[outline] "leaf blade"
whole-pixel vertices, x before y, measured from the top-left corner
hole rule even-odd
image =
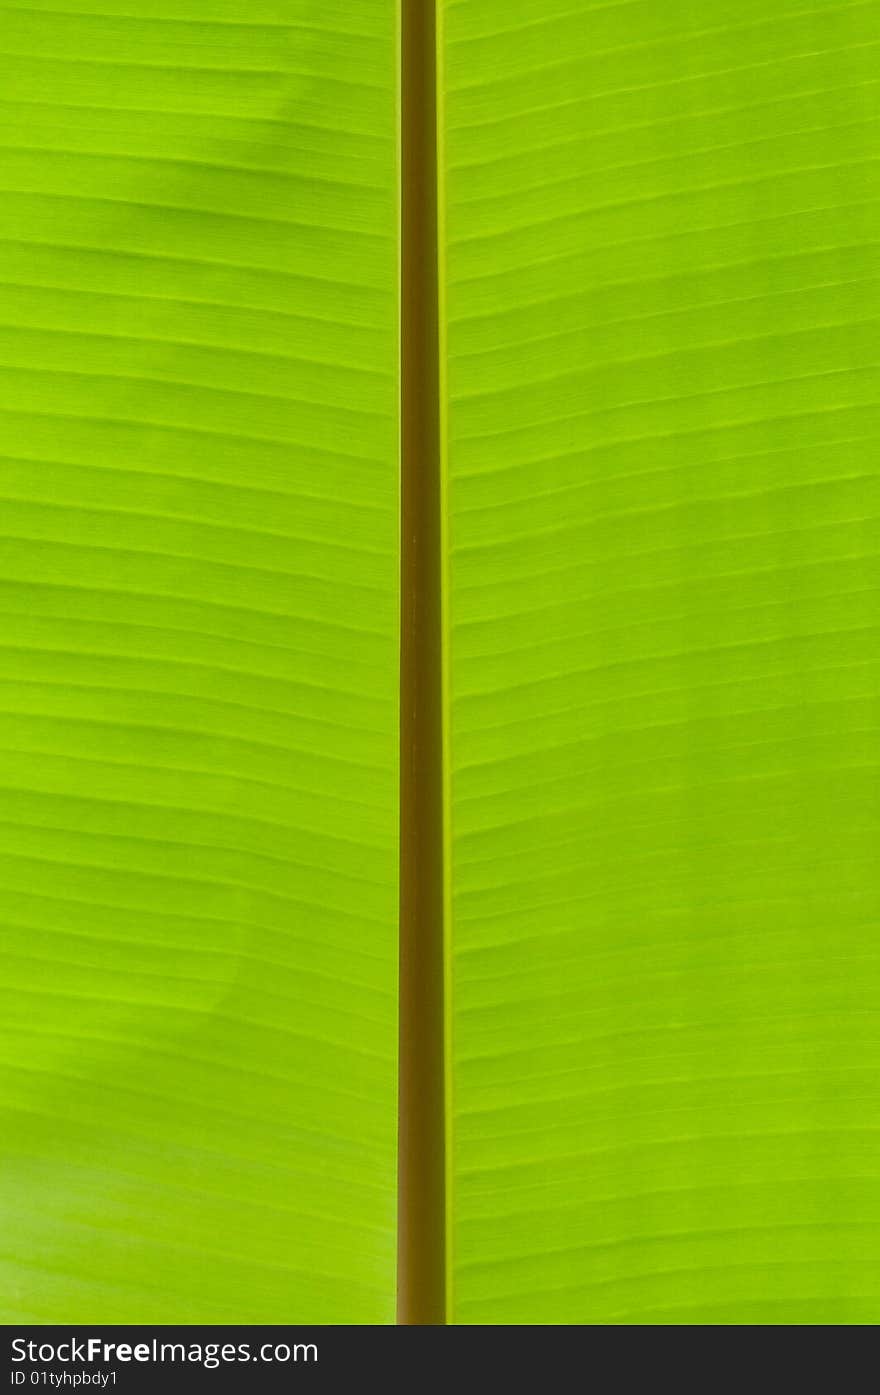
[[[869,456],[876,436],[876,93],[870,60],[878,38],[876,6],[717,6],[710,17],[679,7],[444,4],[447,399],[450,552],[453,1320],[467,1323],[864,1322],[878,1309],[875,1017],[879,990],[871,930],[876,917],[876,475]]]
[[[397,404],[395,10],[382,0],[359,6],[356,25],[344,5],[212,3],[189,4],[185,19],[158,5],[5,7],[0,318],[2,488],[6,521],[0,587],[4,621],[0,699],[0,893],[4,917],[4,1189],[3,1317],[5,1321],[392,1322],[395,1281],[397,766]]]

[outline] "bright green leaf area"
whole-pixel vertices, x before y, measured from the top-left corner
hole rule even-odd
[[[452,1319],[470,1323],[873,1323],[880,1320],[880,959],[878,955],[878,523],[878,94],[880,5],[839,0],[642,0],[613,4],[567,0],[443,0],[443,170],[447,370],[452,901]]]
[[[0,13],[0,477],[3,543],[0,552],[0,997],[0,1320],[7,1322],[391,1322],[395,1287],[397,771],[397,29],[395,0],[53,0],[50,6],[4,5]]]
[[[446,455],[451,1174],[451,1320],[495,1323],[873,1323],[880,1320],[880,973],[878,969],[878,391],[878,2],[440,0],[443,354]],[[397,8],[394,0],[59,0],[0,6],[0,999],[0,1322],[389,1322],[395,1302],[398,631]]]

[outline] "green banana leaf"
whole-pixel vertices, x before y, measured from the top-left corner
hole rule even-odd
[[[861,1323],[880,1319],[880,957],[878,953],[878,477],[877,462],[879,5],[831,0],[587,3],[565,0],[444,0],[442,39],[449,566],[448,659],[451,806],[451,1318],[467,1323]]]
[[[437,0],[442,575],[446,913],[447,1320],[456,1323],[872,1323],[880,1319],[880,1254],[877,643],[878,1]],[[0,924],[0,1322],[390,1322],[397,1302],[398,973],[400,20],[399,0],[57,0],[0,6]]]
[[[393,0],[187,0],[52,0],[51,6],[4,5],[0,14],[0,357],[2,544],[0,555],[0,903],[2,948],[0,1320],[7,1322],[390,1322],[395,1314],[397,959],[397,236],[396,21]]]

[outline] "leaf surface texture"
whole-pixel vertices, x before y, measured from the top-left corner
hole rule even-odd
[[[0,550],[0,903],[3,918],[0,1125],[4,1153],[0,1317],[4,1322],[389,1322],[395,1313],[397,768],[397,336],[396,7],[392,0],[186,0],[55,0],[48,6],[5,4],[0,12],[0,432],[3,538]]]
[[[877,70],[880,12],[876,3],[574,3],[570,0],[444,0],[441,63],[446,358],[451,1025],[452,1320],[476,1323],[861,1323],[880,1317],[877,881],[877,240]]]

